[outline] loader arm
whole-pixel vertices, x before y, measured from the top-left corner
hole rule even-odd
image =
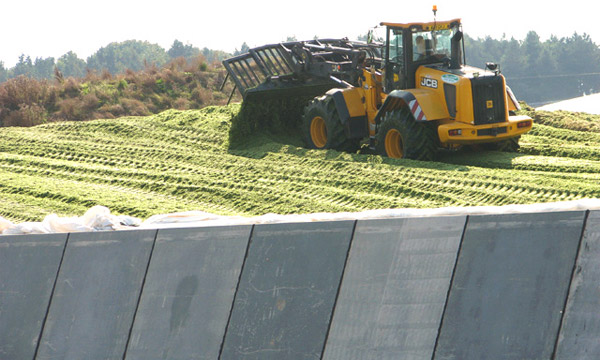
[[[267,45],[251,49],[246,53],[223,61],[224,66],[244,99],[257,95],[261,97],[317,96],[334,87],[347,88],[357,85],[359,77],[365,64],[380,66],[381,62],[380,54],[382,45],[353,42],[346,39],[327,39],[310,41],[290,42]]]

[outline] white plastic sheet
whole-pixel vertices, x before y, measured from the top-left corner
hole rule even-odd
[[[600,94],[593,94],[589,95],[575,98],[557,102],[549,104],[536,108],[536,110],[554,111],[561,110],[569,111],[574,112],[581,112],[600,115]]]
[[[391,209],[369,210],[360,212],[297,214],[288,215],[268,214],[261,216],[245,218],[241,217],[227,217],[195,212],[187,212],[155,216],[161,221],[155,221],[153,217],[143,222],[139,227],[144,228],[166,228],[253,224],[285,223],[298,222],[327,221],[344,220],[418,217],[434,217],[439,216],[526,213],[587,210],[600,210],[600,199],[583,199],[574,201],[523,205],[462,207],[451,207],[428,209]]]
[[[192,211],[158,215],[153,216],[144,221],[133,217],[112,215],[107,207],[95,206],[90,209],[81,217],[59,217],[55,214],[48,215],[42,222],[30,222],[15,224],[0,217],[0,235],[94,231],[119,230],[141,228],[150,229],[234,225],[324,221],[366,219],[444,216],[461,215],[473,215],[546,212],[588,210],[600,210],[600,199],[583,199],[574,201],[523,205],[460,207],[452,207],[429,209],[391,209],[371,210],[354,213],[324,213],[284,215],[270,214],[254,217],[228,216],[222,216],[199,211]]]
[[[126,229],[132,227],[138,227],[142,220],[128,216],[120,216],[112,215],[109,209],[103,206],[94,206],[87,211],[82,217],[60,217],[55,214],[51,214],[45,217],[42,222],[27,222],[19,224],[11,224],[2,229],[2,223],[8,220],[0,218],[0,234],[5,235],[35,234],[52,233],[77,232]]]
[[[14,227],[14,224],[10,221],[1,217],[0,218],[0,234],[1,234],[7,229]]]

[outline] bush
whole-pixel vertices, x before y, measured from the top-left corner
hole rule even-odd
[[[59,102],[59,111],[55,114],[54,119],[57,120],[83,120],[85,116],[86,112],[84,107],[84,103],[78,98],[67,98]]]
[[[87,113],[91,113],[96,110],[100,107],[101,103],[98,97],[94,93],[90,93],[88,94],[83,96],[81,102],[82,100],[82,107],[85,111]]]
[[[123,74],[114,76],[106,70],[99,74],[95,71],[88,70],[84,78],[58,77],[52,84],[45,80],[36,80],[23,76],[12,79],[0,85],[0,126],[30,126],[40,124],[48,120],[85,120],[99,118],[111,118],[127,115],[147,115],[171,108],[182,109],[200,108],[209,105],[224,105],[233,86],[229,83],[223,91],[219,90],[225,75],[224,69],[218,65],[207,65],[206,57],[199,55],[188,60],[184,58],[177,58],[160,68],[152,64],[139,71],[127,70]]]
[[[79,95],[81,89],[81,85],[79,81],[71,77],[64,81],[62,85],[62,89],[61,93],[62,93],[64,97],[75,97]]]
[[[49,97],[51,90],[49,85],[46,80],[39,81],[25,76],[19,76],[19,77],[9,80],[1,85],[0,90],[0,104],[2,108],[15,111],[20,110],[22,105],[30,105],[37,104],[41,106],[45,105]]]
[[[177,109],[178,110],[186,110],[190,109],[190,102],[188,99],[181,97],[173,101],[173,108]]]
[[[145,104],[138,100],[134,99],[125,98],[121,100],[124,115],[125,114],[133,116],[141,116],[150,115],[149,111]]]
[[[46,122],[46,111],[42,106],[35,104],[30,105],[22,104],[19,110],[13,111],[4,119],[4,126],[15,126],[28,127],[37,125],[42,124]]]
[[[0,124],[3,126],[31,126],[40,124],[45,122],[47,118],[47,108],[55,109],[57,98],[55,88],[51,87],[46,80],[36,80],[23,76],[19,76],[0,85],[0,117]]]
[[[105,113],[111,114],[112,117],[118,117],[126,115],[125,110],[121,104],[107,104],[100,107],[99,111]]]
[[[191,99],[199,106],[204,106],[209,104],[212,103],[213,97],[213,92],[212,92],[205,88],[201,86],[196,86],[196,87],[191,93]]]

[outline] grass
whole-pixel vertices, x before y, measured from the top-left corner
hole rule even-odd
[[[93,205],[106,205],[114,213],[146,218],[155,214],[189,210],[200,210],[225,215],[248,215],[356,211],[381,208],[428,208],[450,206],[525,204],[600,197],[600,133],[583,132],[537,124],[530,133],[522,137],[520,153],[480,152],[441,153],[437,162],[388,159],[375,155],[341,153],[336,151],[307,150],[301,147],[297,136],[278,137],[257,133],[236,144],[230,144],[231,119],[238,113],[240,105],[183,111],[169,110],[156,115],[92,121],[51,123],[29,128],[0,128],[0,215],[13,221],[38,221],[50,213],[66,216],[81,215]]]

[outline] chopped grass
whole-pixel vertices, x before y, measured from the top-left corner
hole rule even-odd
[[[522,138],[522,151],[518,153],[483,152],[463,152],[442,154],[438,162],[389,159],[374,155],[341,153],[333,150],[321,151],[302,148],[297,136],[276,136],[256,132],[230,145],[231,120],[239,113],[240,105],[185,111],[170,110],[153,116],[47,124],[31,128],[0,128],[0,215],[14,221],[35,221],[53,212],[63,216],[80,215],[94,205],[105,205],[115,213],[146,218],[155,214],[191,210],[201,210],[224,215],[248,215],[356,211],[381,208],[424,208],[459,206],[519,204],[571,200],[600,196],[600,133],[582,132],[536,124],[533,130]]]

